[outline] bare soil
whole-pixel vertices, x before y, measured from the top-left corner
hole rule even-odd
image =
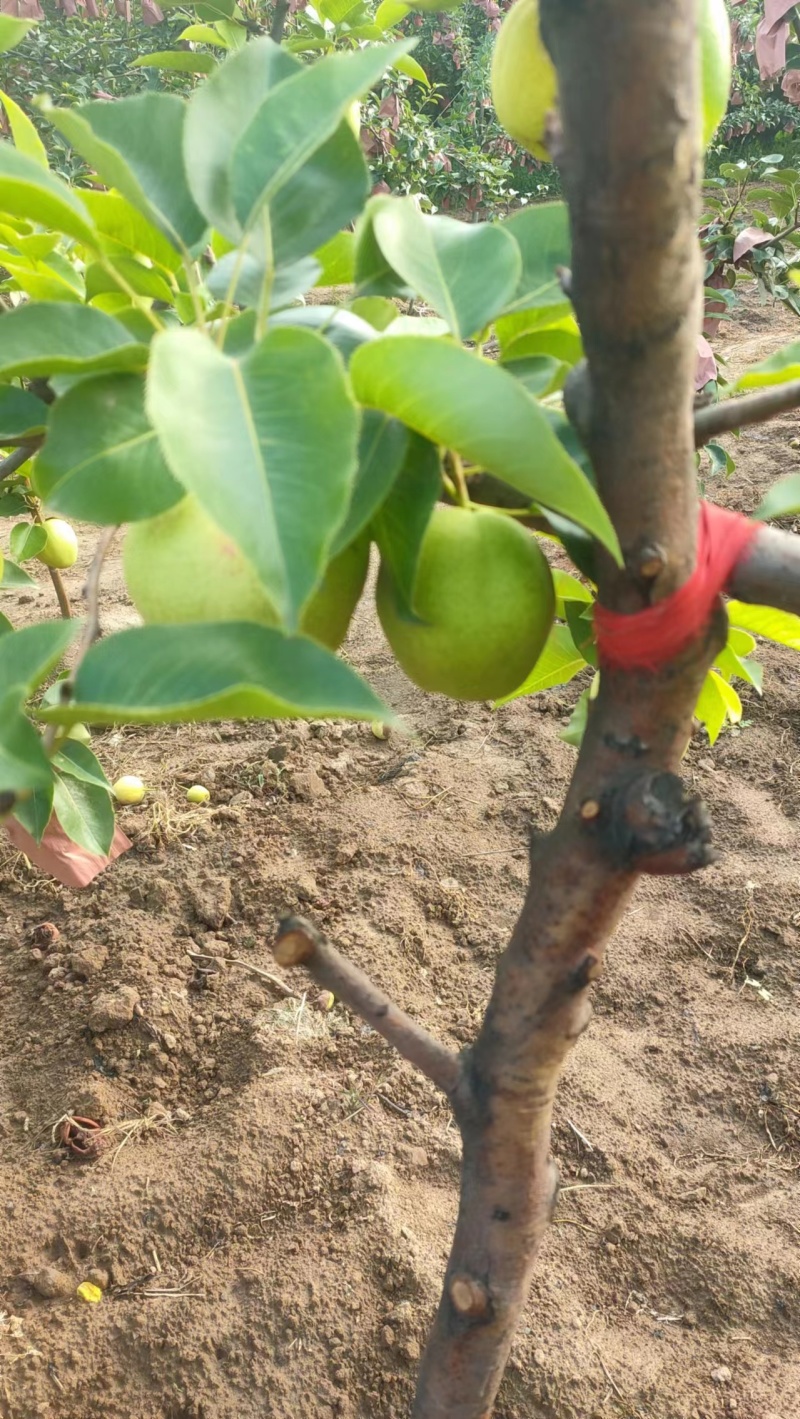
[[[560,738],[577,686],[492,712],[421,695],[396,668],[366,602],[348,640],[347,655],[406,717],[410,736],[379,740],[366,728],[343,724],[247,724],[97,732],[94,744],[110,776],[137,772],[153,787],[144,805],[118,815],[135,847],[81,893],[61,888],[0,845],[0,1416],[9,1419],[401,1419],[408,1415],[417,1363],[437,1297],[456,1209],[459,1143],[446,1106],[387,1046],[341,1007],[319,1012],[301,972],[282,977],[297,996],[289,999],[250,966],[278,976],[269,948],[276,918],[288,908],[307,912],[406,1008],[455,1047],[470,1039],[487,999],[495,963],[524,895],[528,834],[553,825],[575,756]],[[592,1025],[573,1055],[558,1102],[554,1143],[564,1187],[498,1404],[498,1419],[793,1419],[800,1411],[800,720],[800,657],[765,646],[766,700],[744,689],[745,723],[711,747],[698,735],[686,756],[686,779],[712,806],[721,861],[688,881],[645,881],[614,942]],[[794,415],[732,441],[738,471],[708,492],[748,511],[773,479],[798,467]],[[739,368],[796,336],[796,322],[751,300],[721,345]],[[120,1126],[84,1161],[54,1141],[53,1128],[65,1113]],[[92,1029],[107,993],[134,990],[141,1012],[115,1029]],[[110,564],[104,601],[107,628],[132,622],[117,564]],[[51,605],[45,581],[37,595],[8,598],[15,621]],[[212,789],[209,808],[189,809],[184,788],[197,780]],[[75,1294],[87,1278],[104,1291],[95,1305]],[[67,580],[77,596],[91,549]],[[61,934],[50,946],[35,933],[47,921]]]

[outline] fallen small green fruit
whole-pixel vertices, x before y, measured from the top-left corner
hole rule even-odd
[[[115,782],[112,789],[114,796],[118,802],[128,805],[139,804],[144,799],[147,789],[139,777],[132,775],[122,777]]]
[[[190,787],[187,791],[186,797],[189,802],[193,804],[205,804],[211,799],[210,791],[204,786],[198,784]]]

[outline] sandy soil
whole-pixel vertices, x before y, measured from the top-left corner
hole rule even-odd
[[[347,653],[407,719],[412,735],[380,741],[362,726],[255,724],[99,732],[94,743],[109,775],[135,771],[154,787],[143,807],[119,812],[135,848],[82,893],[62,889],[0,846],[0,1414],[3,1419],[400,1419],[408,1414],[417,1362],[436,1299],[455,1214],[459,1147],[448,1112],[432,1089],[341,1006],[320,1014],[298,973],[290,999],[248,967],[276,973],[268,947],[279,912],[302,907],[425,1024],[455,1046],[469,1039],[487,999],[493,967],[523,897],[529,831],[553,825],[575,755],[559,738],[576,686],[492,712],[423,696],[395,668],[368,604],[360,608]],[[766,702],[745,690],[746,722],[712,748],[698,737],[686,757],[686,778],[711,804],[722,861],[689,881],[646,881],[611,947],[609,972],[595,995],[595,1020],[572,1057],[557,1107],[554,1145],[565,1186],[498,1404],[498,1419],[792,1419],[800,1410],[800,826],[800,657],[765,647]],[[792,416],[734,442],[736,475],[708,490],[720,500],[750,511],[769,482],[798,465]],[[752,304],[720,346],[738,367],[796,336],[796,321]],[[65,1112],[123,1125],[94,1159],[81,1162],[53,1143],[52,1127]],[[129,987],[142,1011],[129,1024],[98,1032],[89,1021]],[[132,621],[117,563],[109,566],[104,602],[108,628]],[[15,621],[50,605],[45,582],[38,595],[7,598]],[[187,810],[185,784],[200,780],[213,790],[208,810]],[[99,1305],[80,1301],[75,1287],[88,1278],[105,1289]],[[55,923],[58,942],[37,945],[36,926]]]

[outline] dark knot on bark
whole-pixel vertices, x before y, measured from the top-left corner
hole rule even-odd
[[[711,845],[711,824],[707,809],[700,799],[685,797],[681,780],[670,772],[644,772],[632,775],[606,792],[600,800],[600,812],[586,822],[587,828],[600,836],[603,846],[615,865],[653,875],[678,875],[691,872],[715,862],[716,855]]]

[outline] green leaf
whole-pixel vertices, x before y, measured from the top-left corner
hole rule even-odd
[[[86,288],[85,293],[86,301],[92,301],[100,294],[121,292],[128,294],[131,290],[140,295],[172,305],[175,301],[176,292],[172,290],[163,276],[152,267],[145,265],[131,257],[117,256],[107,260],[107,264],[95,263],[88,266],[85,273]]]
[[[800,378],[800,340],[785,347],[740,376],[734,387],[739,390],[779,384]]]
[[[411,336],[377,339],[354,352],[349,368],[356,396],[365,406],[384,409],[436,443],[455,450],[472,463],[496,475],[534,501],[561,514],[590,531],[619,559],[618,539],[598,495],[558,439],[541,408],[513,378],[500,367],[448,342]]]
[[[0,612],[0,636],[1,636],[14,631],[14,627],[11,621],[4,615]]]
[[[61,771],[92,785],[99,787],[110,793],[110,784],[97,758],[89,746],[76,740],[65,739],[53,758],[53,762]]]
[[[344,519],[355,479],[358,418],[338,357],[327,343],[311,331],[273,326],[262,341],[238,361],[221,354],[206,338],[193,331],[168,332],[155,338],[148,380],[147,407],[171,471],[187,490],[196,495],[214,521],[230,535],[253,564],[288,629],[295,629],[303,606],[321,577],[336,529]]]
[[[587,687],[581,693],[573,709],[568,726],[558,735],[561,740],[577,748],[582,744],[588,721],[588,717],[591,700],[591,687]]]
[[[274,259],[277,265],[310,254],[359,214],[367,197],[370,186],[369,172],[359,143],[345,120],[334,133],[272,198],[269,209]]]
[[[565,604],[565,617],[576,648],[581,654],[588,664],[597,669],[598,660],[595,646],[594,629],[593,606],[583,605],[576,601],[568,600]]]
[[[0,575],[0,591],[16,590],[22,587],[35,586],[37,582],[6,556]]]
[[[551,355],[532,355],[519,359],[515,358],[503,359],[502,364],[505,369],[523,384],[528,393],[535,398],[541,398],[563,386],[569,366]]]
[[[794,474],[780,480],[769,489],[753,516],[758,520],[764,521],[782,518],[800,513],[800,474]]]
[[[800,650],[800,617],[768,606],[752,605],[731,599],[727,604],[727,612],[732,625],[795,650]]]
[[[16,102],[0,90],[0,101],[5,109],[8,122],[16,149],[47,170],[48,162],[46,150],[33,123]]]
[[[374,296],[390,297],[399,296],[408,298],[416,294],[393,268],[378,243],[374,227],[374,220],[386,201],[385,197],[375,197],[368,202],[355,227],[355,284],[358,298]]]
[[[413,596],[421,544],[434,507],[443,490],[439,453],[434,444],[416,434],[411,434],[405,458],[391,490],[374,519],[373,532],[381,554],[391,573],[400,611],[409,619],[414,619]]]
[[[404,55],[392,65],[392,69],[420,83],[427,88],[431,87],[430,79],[422,66],[410,55]]]
[[[318,14],[335,25],[339,24],[354,10],[358,8],[363,0],[320,0],[317,7]]]
[[[515,242],[500,228],[482,224],[469,224],[441,216],[433,217],[423,216],[412,198],[385,199],[375,212],[373,222],[375,237],[390,266],[443,317],[454,335],[462,341],[484,329],[507,303],[517,286],[521,271],[521,258]]]
[[[571,260],[571,245],[568,210],[563,201],[529,205],[501,223],[499,229],[512,236],[517,244],[521,254],[522,268],[517,287],[504,312],[548,308],[567,313],[571,308],[560,283],[558,268],[569,268]]]
[[[576,602],[585,605],[593,601],[592,591],[575,577],[553,566],[552,573],[556,596],[556,607],[555,614],[557,618],[562,620],[566,619],[566,602]]]
[[[381,0],[375,14],[374,21],[377,26],[384,30],[394,29],[409,12],[410,7],[399,0]]]
[[[397,306],[386,297],[376,296],[365,296],[356,298],[348,303],[348,310],[368,323],[378,332],[383,332],[400,316]]]
[[[74,699],[69,705],[42,709],[41,717],[63,723],[87,721],[95,724],[181,722],[243,718],[335,717],[385,721],[392,713],[349,666],[313,641],[250,623],[225,622],[176,626],[153,626],[124,631],[94,645],[78,668]]]
[[[7,379],[21,375],[31,377],[144,368],[147,362],[147,347],[141,344],[114,318],[94,308],[57,302],[25,303],[3,315],[0,345],[0,378]]]
[[[273,327],[277,325],[289,325],[318,331],[340,354],[344,362],[348,364],[354,350],[377,336],[374,328],[345,308],[338,306],[309,306],[287,309],[271,317],[270,323]]]
[[[47,406],[35,396],[20,388],[9,385],[0,385],[0,444],[9,443],[28,437],[39,434],[43,431],[47,415]]]
[[[79,381],[56,402],[51,413],[47,440],[35,463],[34,481],[36,490],[51,511],[101,524],[112,525],[156,516],[184,497],[184,489],[171,475],[164,461],[156,434],[144,410],[144,381],[134,374],[112,374]]]
[[[735,462],[726,449],[718,443],[712,442],[705,445],[705,451],[708,455],[710,460],[710,476],[723,476],[727,477],[735,471]]]
[[[760,696],[763,691],[763,667],[756,662],[750,662],[736,653],[729,643],[717,656],[715,662],[715,667],[728,682],[735,677],[741,678],[754,687]]]
[[[175,272],[181,264],[181,257],[174,247],[148,219],[119,193],[87,189],[82,192],[84,202],[100,235],[110,238],[131,252],[147,258],[154,263],[168,271]]]
[[[56,176],[42,168],[38,161],[19,151],[8,142],[0,143],[0,210],[6,215],[18,217],[65,234],[90,245],[94,244],[95,237],[87,209],[76,194]]]
[[[41,622],[16,631],[14,635],[0,637],[0,691],[4,692],[10,686],[22,686],[27,697],[49,676],[80,629],[79,622],[61,620]]]
[[[51,817],[53,802],[53,777],[51,773],[48,785],[36,789],[27,797],[20,801],[16,807],[13,816],[32,837],[37,843],[41,842]]]
[[[43,526],[33,523],[22,522],[17,524],[11,529],[10,540],[10,548],[12,555],[17,562],[24,562],[37,556],[43,549],[47,541],[47,534]]]
[[[354,237],[351,231],[340,231],[313,253],[321,268],[317,281],[318,286],[330,286],[352,284],[354,277]]]
[[[54,783],[53,810],[58,821],[68,837],[88,852],[105,856],[108,852],[115,832],[115,816],[109,790],[70,772],[63,766],[56,773]]]
[[[207,225],[190,192],[183,160],[183,135],[187,104],[175,95],[153,90],[112,102],[94,101],[69,110],[47,106],[42,111],[110,188],[116,188],[128,201],[159,229],[178,250],[193,246],[203,235]]]
[[[715,743],[727,720],[737,724],[742,718],[742,706],[738,694],[716,671],[711,670],[706,677],[695,710],[695,717],[705,725],[711,744]]]
[[[227,41],[213,25],[205,24],[194,24],[186,27],[177,38],[180,42],[191,42],[207,44],[225,49],[229,47]]]
[[[270,91],[284,80],[301,71],[302,64],[266,37],[253,41],[229,57],[192,96],[188,105],[184,135],[184,159],[194,200],[215,229],[235,243],[242,236],[242,227],[236,216],[232,200],[230,170],[236,144]]]
[[[22,19],[5,14],[0,14],[0,53],[6,52],[17,46],[25,37],[28,32],[38,21],[34,20]]]
[[[25,793],[48,786],[52,779],[52,771],[40,737],[22,710],[23,690],[17,685],[0,691],[0,793]],[[17,636],[5,636],[0,641],[0,647]]]
[[[224,22],[233,18],[237,12],[237,0],[193,0],[192,8],[200,20],[210,23],[217,23]],[[180,0],[169,0],[169,5],[164,8],[171,8],[176,4],[180,4]]]
[[[569,627],[555,623],[551,630],[545,647],[534,668],[523,684],[515,691],[497,702],[497,707],[521,697],[534,694],[569,682],[582,670],[586,668],[586,660],[576,648]]]
[[[240,306],[257,309],[263,300],[268,273],[263,261],[250,254],[233,251],[222,256],[209,275],[206,283],[210,292],[221,301],[227,300]],[[313,258],[304,258],[288,265],[280,267],[273,273],[269,290],[269,311],[280,310],[291,305],[314,286],[320,267]]]
[[[235,146],[231,171],[231,184],[234,208],[241,226],[248,226],[263,204],[270,201],[275,194],[336,131],[349,104],[370,88],[397,57],[412,47],[414,41],[402,41],[395,44],[371,46],[362,50],[334,53],[287,79],[267,95]]]
[[[403,424],[378,411],[368,409],[364,413],[359,444],[357,475],[346,519],[336,536],[331,551],[332,556],[347,547],[368,524],[386,498],[401,469],[408,446],[408,432]]]
[[[503,363],[527,359],[545,357],[554,358],[572,368],[583,356],[583,346],[580,334],[576,329],[564,328],[568,322],[564,322],[561,328],[554,326],[527,333],[503,347]]]
[[[187,73],[209,74],[217,68],[217,60],[211,55],[191,51],[177,50],[155,52],[137,57],[130,66],[132,68],[143,67]]]

